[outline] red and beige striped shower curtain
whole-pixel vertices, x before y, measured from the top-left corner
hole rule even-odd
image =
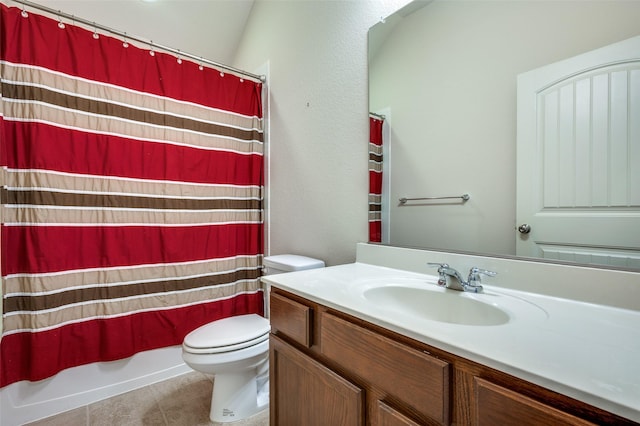
[[[382,165],[383,157],[382,153],[383,139],[383,127],[384,121],[371,115],[369,119],[370,125],[369,162],[369,242],[382,242],[382,236],[381,205],[382,193]]]
[[[141,351],[179,344],[188,332],[207,322],[231,315],[263,312],[263,294],[259,280],[263,248],[262,198],[263,171],[262,84],[169,55],[139,48],[112,37],[0,4],[0,76],[3,84],[0,105],[0,162],[2,166],[1,253],[3,304],[3,332],[0,344],[0,387],[22,380],[40,381],[74,365],[125,358]]]

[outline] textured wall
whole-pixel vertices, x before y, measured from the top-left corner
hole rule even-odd
[[[270,79],[270,179],[269,184],[270,254],[295,253],[323,259],[329,265],[352,262],[355,258],[355,243],[368,240],[367,208],[368,198],[367,146],[368,134],[367,29],[407,1],[258,1],[254,6],[234,63],[238,67],[253,71],[268,62]]]

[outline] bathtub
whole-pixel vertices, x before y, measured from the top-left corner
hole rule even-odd
[[[163,348],[139,353],[129,358],[110,362],[94,363],[67,369],[50,378],[37,382],[21,381],[0,389],[0,426],[15,426],[34,421],[70,410],[192,371],[182,360],[180,345]]]

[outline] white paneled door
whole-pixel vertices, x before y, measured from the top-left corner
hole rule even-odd
[[[640,268],[640,36],[522,74],[518,78],[517,189],[517,208],[516,241],[517,255],[621,267]]]

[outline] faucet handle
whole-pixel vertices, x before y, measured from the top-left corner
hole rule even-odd
[[[481,281],[481,275],[484,275],[492,277],[497,275],[497,272],[487,270],[476,267],[471,267],[468,278],[468,284],[472,286],[478,286]]]
[[[433,263],[429,262],[426,264],[430,267],[439,268],[437,269],[439,276],[439,280],[438,278],[437,284],[440,286],[446,286],[447,284],[447,279],[445,274],[444,271],[450,267],[447,263]]]

